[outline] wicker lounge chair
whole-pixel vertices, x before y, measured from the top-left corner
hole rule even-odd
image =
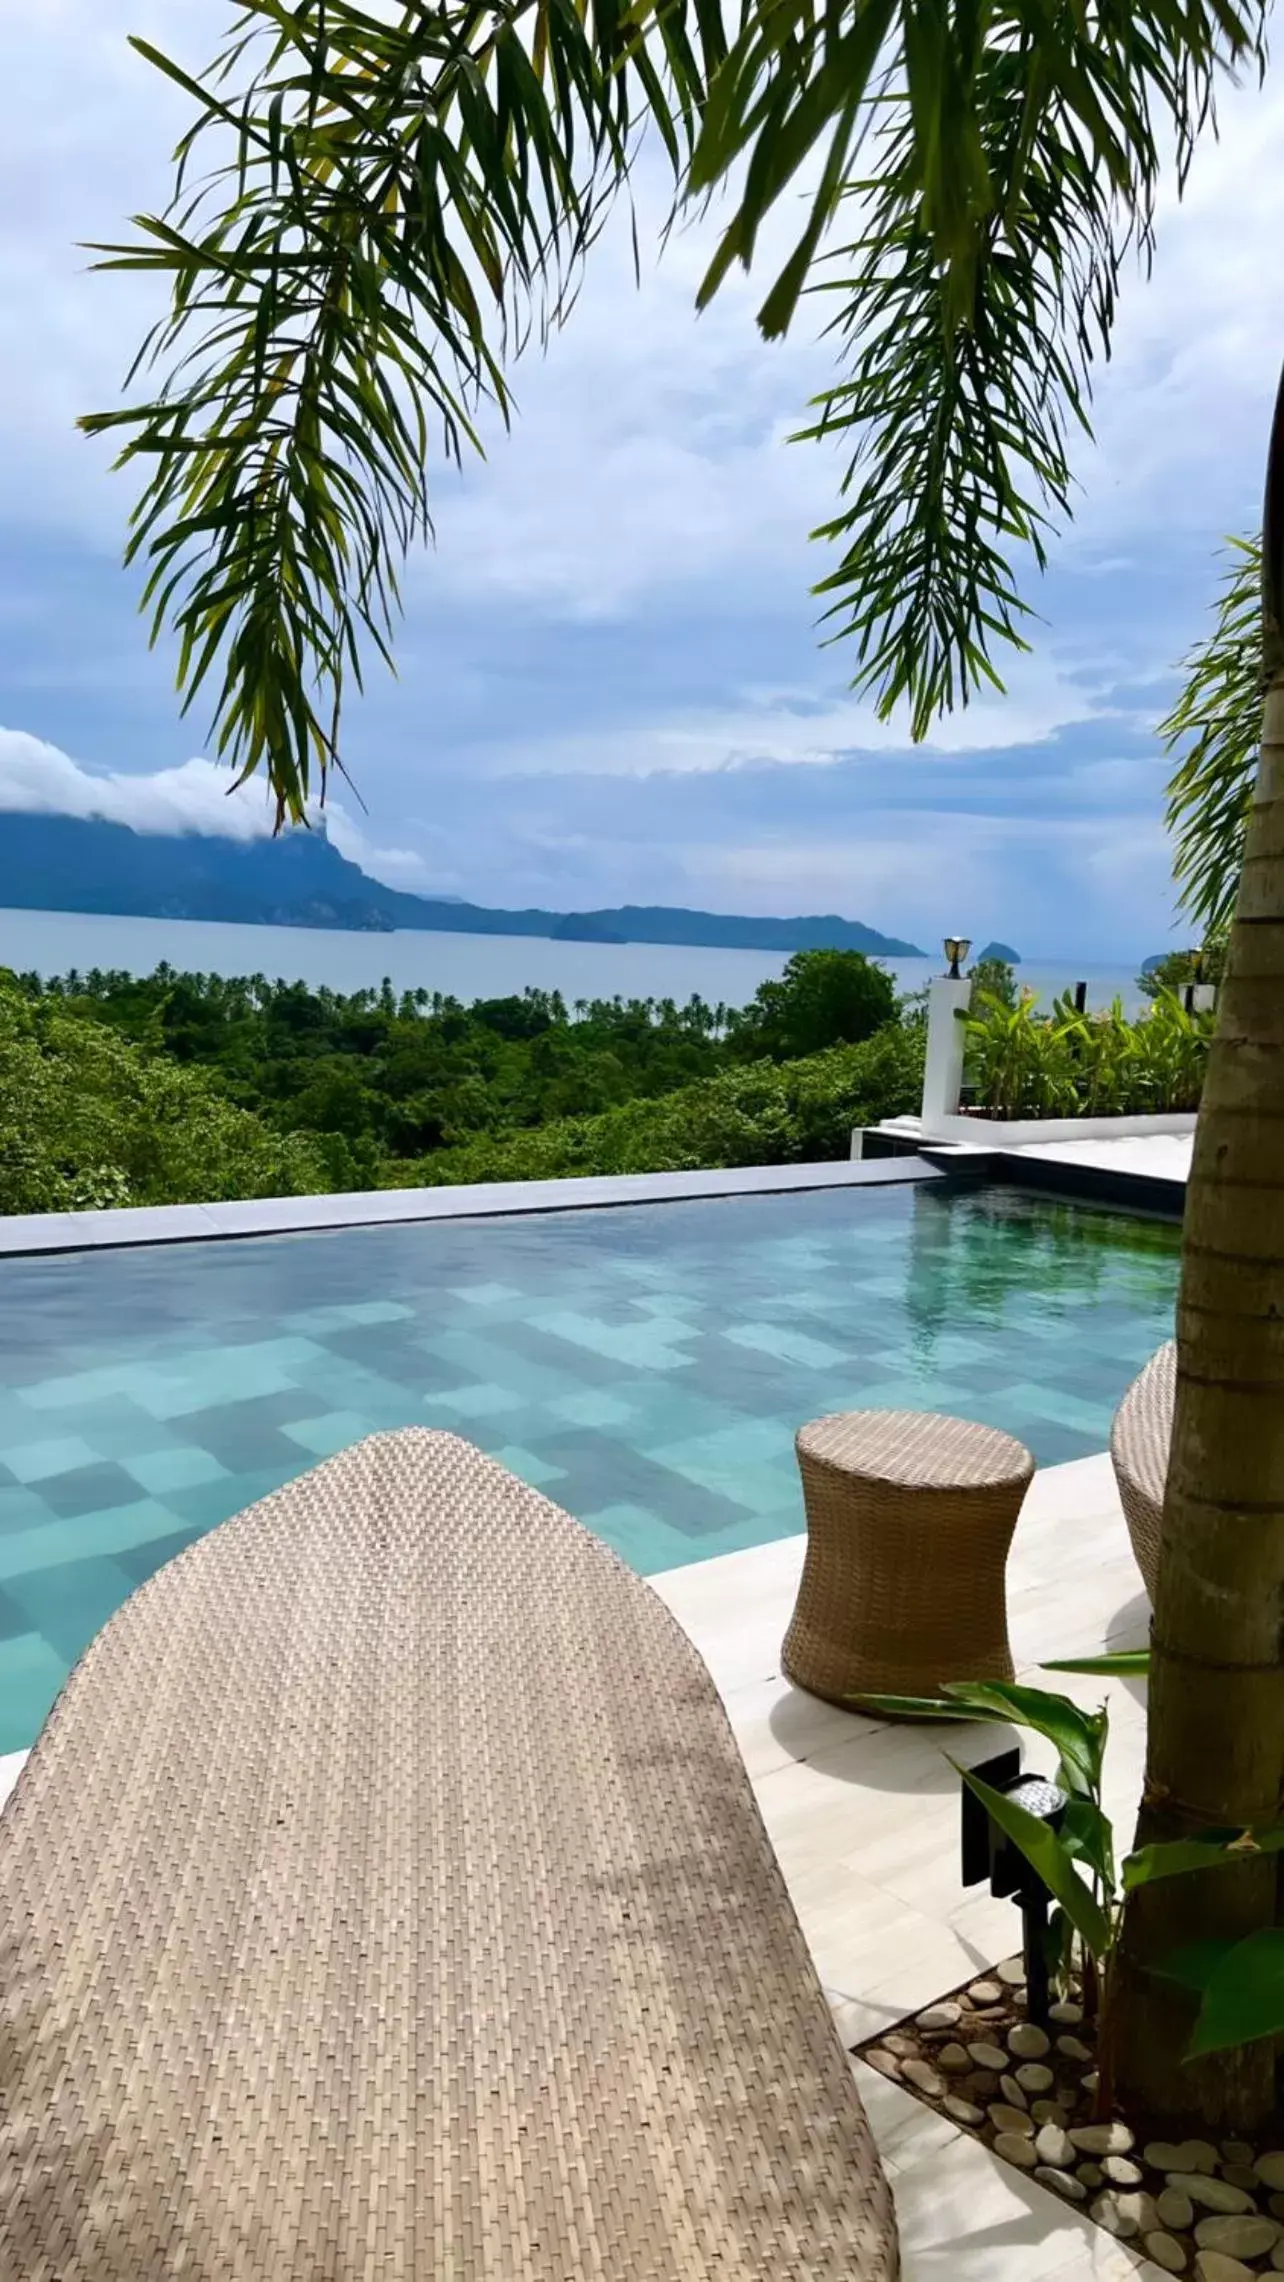
[[[531,2282],[889,2282],[899,2270],[890,2200],[859,2100],[723,1712],[703,1664],[655,1595],[571,1519],[456,1437],[419,1430],[370,1438],[200,1540],[145,1584],[92,1643],[54,1709],[0,1822],[0,2275],[41,2282]]]
[[[1116,1480],[1136,1561],[1152,1603],[1155,1595],[1160,1549],[1163,1505],[1169,1461],[1176,1379],[1176,1345],[1173,1341],[1160,1348],[1130,1386],[1116,1414],[1111,1431],[1110,1447]]]

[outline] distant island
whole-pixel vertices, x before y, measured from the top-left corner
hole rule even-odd
[[[918,946],[833,914],[775,919],[636,905],[576,913],[482,907],[450,896],[422,897],[385,886],[339,853],[322,830],[294,830],[277,839],[238,840],[210,835],[149,835],[97,818],[11,811],[0,814],[0,907],[360,931],[409,930],[548,938],[602,944],[638,943],[787,952],[815,948],[848,948],[890,957],[925,956]]]
[[[1021,955],[1010,946],[999,941],[991,941],[976,956],[977,961],[998,961],[1013,966],[1021,964]]]

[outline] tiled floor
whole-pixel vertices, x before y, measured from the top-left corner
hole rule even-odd
[[[462,1431],[582,1518],[646,1574],[796,1533],[802,1517],[791,1439],[800,1421],[829,1410],[875,1405],[943,1409],[1008,1427],[1047,1465],[1104,1446],[1111,1412],[1134,1372],[1171,1329],[1178,1230],[1000,1190],[961,1192],[933,1183],[282,1236],[0,1261],[0,1753],[29,1743],[75,1655],[133,1588],[188,1541],[327,1454],[380,1427],[429,1422]]]
[[[791,1608],[803,1549],[797,1538],[672,1572],[651,1580],[697,1643],[721,1689],[806,1935],[847,2043],[861,2040],[1018,1947],[1019,1921],[1011,1904],[964,1892],[959,1883],[959,1784],[946,1758],[988,1757],[997,1747],[993,1729],[896,1727],[831,1708],[794,1690],[779,1672],[779,1646]],[[1112,2282],[1160,2273],[859,2061],[856,2075],[893,2183],[904,2254],[904,2282]],[[1042,1659],[1143,1643],[1149,1618],[1106,1458],[1096,1457],[1041,1472],[1025,1504],[1009,1567],[1009,1604],[1015,1661],[1030,1678]],[[1109,1697],[1113,1724],[1107,1803],[1127,1830],[1140,1788],[1144,1727],[1140,1683],[1061,1677],[1044,1682],[1093,1703]],[[1027,1765],[1049,1768],[1051,1755],[1035,1738],[1025,1738]]]

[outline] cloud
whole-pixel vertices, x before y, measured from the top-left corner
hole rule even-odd
[[[833,367],[810,314],[785,344],[763,344],[753,315],[798,212],[787,199],[750,280],[738,275],[698,319],[693,296],[721,219],[716,213],[655,248],[668,187],[647,159],[636,174],[643,275],[639,290],[623,208],[596,247],[567,331],[517,366],[518,417],[511,435],[489,423],[486,463],[432,471],[438,543],[410,564],[395,684],[375,665],[349,713],[346,752],[367,816],[345,788],[327,818],[335,843],[379,877],[510,904],[659,900],[771,911],[820,902],[926,941],[947,918],[1008,935],[1028,950],[1072,941],[1153,949],[1172,897],[1161,824],[1163,761],[1151,732],[1215,585],[1214,544],[1257,516],[1264,436],[1284,329],[1284,181],[1272,161],[1284,124],[1284,75],[1225,101],[1222,144],[1200,148],[1183,210],[1165,200],[1153,279],[1124,279],[1114,359],[1099,375],[1096,447],[1079,457],[1079,516],[1034,588],[1033,657],[1003,661],[1009,690],[943,722],[923,749],[847,692],[848,654],[818,649],[812,584],[830,561],[805,535],[833,508],[838,460],[827,448],[786,442]],[[77,240],[125,235],[127,214],[163,205],[186,100],[126,48],[130,29],[200,65],[226,30],[226,0],[47,0],[4,18],[0,108],[0,686],[13,731],[0,744],[0,803],[28,799],[159,828],[258,834],[270,822],[257,791],[227,798],[227,775],[186,755],[206,725],[180,721],[166,646],[152,654],[133,609],[140,580],[117,567],[134,483],[74,431],[76,413],[111,401],[159,298],[153,280],[90,276]]]
[[[773,763],[791,767],[826,766],[857,756],[919,762],[933,755],[993,754],[1047,740],[1068,727],[1111,718],[1109,699],[1075,681],[1046,654],[1018,660],[1004,694],[985,692],[967,708],[941,719],[921,746],[913,745],[905,708],[882,722],[872,702],[803,688],[732,692],[732,704],[596,726],[538,738],[517,734],[507,744],[482,749],[476,757],[481,769],[500,774],[641,776],[726,771]]]
[[[0,812],[27,812],[101,819],[146,835],[207,835],[243,842],[272,836],[275,814],[262,779],[238,786],[230,772],[200,757],[148,775],[126,772],[90,773],[62,750],[27,733],[0,727]],[[425,883],[429,875],[423,858],[416,850],[374,848],[340,803],[328,803],[325,813],[326,830],[340,853],[390,884],[412,887]]]

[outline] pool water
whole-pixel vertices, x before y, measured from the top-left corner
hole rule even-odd
[[[942,1409],[1008,1428],[1046,1464],[1101,1450],[1125,1384],[1172,1327],[1179,1233],[1174,1226],[1014,1194],[909,1184],[107,1251],[0,1263],[0,1753],[29,1743],[76,1655],[126,1595],[196,1536],[313,1463],[375,1429],[427,1422],[465,1434],[588,1523],[645,1574],[793,1533],[804,1525],[791,1439],[801,1421],[862,1405]]]

